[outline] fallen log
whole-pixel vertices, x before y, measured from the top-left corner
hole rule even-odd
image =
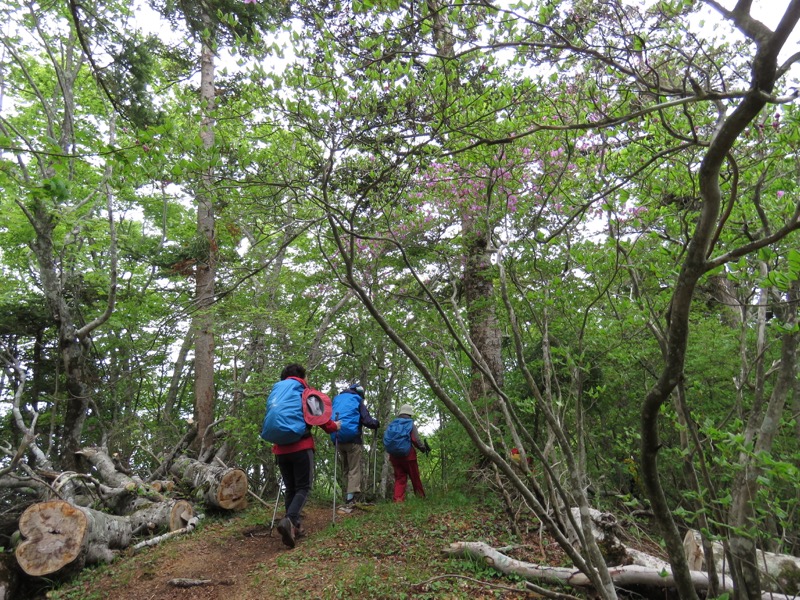
[[[148,483],[149,487],[156,492],[160,493],[165,492],[172,492],[175,488],[175,483],[170,480],[156,480]]]
[[[196,425],[192,425],[185,435],[171,451],[165,455],[161,463],[150,475],[147,481],[154,481],[163,478],[169,471],[173,461],[177,457],[190,446],[197,434],[197,429]]]
[[[584,588],[591,587],[591,582],[587,576],[575,568],[559,567],[529,563],[515,559],[482,542],[454,542],[442,551],[447,555],[482,560],[488,565],[503,573],[517,575],[526,579],[541,580]],[[670,567],[664,567],[660,570],[636,565],[624,565],[609,568],[610,577],[616,586],[624,587],[634,585],[649,586],[659,588],[672,588],[676,585]],[[691,571],[691,578],[698,592],[709,588],[709,578],[707,572]],[[762,594],[763,600],[792,600],[792,596],[766,591]],[[734,585],[731,579],[723,577],[720,581],[721,587],[732,590]]]
[[[166,499],[158,492],[140,478],[121,471],[117,460],[108,454],[104,449],[96,447],[85,447],[75,453],[84,457],[94,468],[100,480],[108,486],[111,490],[105,490],[101,497],[112,513],[119,515],[131,514],[144,505],[154,502],[162,502]]]
[[[774,553],[761,550],[757,550],[757,567],[760,573],[762,586],[767,590],[792,594],[800,593],[800,558],[791,555]],[[700,531],[688,530],[685,535],[683,542],[684,550],[693,568],[700,569],[706,567]],[[730,574],[730,565],[726,560],[723,544],[712,541],[711,545],[714,557],[715,567],[718,573],[725,575]]]
[[[130,544],[132,531],[129,519],[106,514],[92,509],[77,506],[62,500],[53,500],[31,505],[23,513],[19,521],[19,532],[25,539],[16,547],[15,554],[18,563],[25,573],[32,576],[43,576],[58,572],[68,566],[80,569],[85,564],[109,562],[113,559],[115,551],[126,547]]]
[[[144,490],[144,483],[140,478],[128,474],[118,469],[118,463],[109,455],[105,449],[97,447],[85,447],[75,453],[86,458],[89,462],[97,471],[100,479],[109,486],[117,488],[130,487],[140,487]]]
[[[175,578],[168,581],[167,583],[172,586],[180,588],[189,588],[210,585],[231,585],[235,582],[231,579],[216,580],[204,579]]]
[[[589,526],[591,533],[594,537],[607,565],[611,566],[631,563],[627,555],[627,549],[616,535],[621,529],[614,515],[590,507],[589,512]],[[583,535],[576,532],[571,523],[567,520],[567,537],[571,545],[580,552],[582,551],[581,539]],[[582,520],[579,507],[572,507],[571,512],[577,526],[582,530]]]
[[[82,569],[84,565],[112,561],[118,552],[130,545],[135,531],[182,530],[194,519],[194,511],[191,504],[184,500],[170,500],[150,504],[127,516],[116,516],[61,500],[52,500],[31,505],[23,512],[18,525],[20,534],[25,539],[16,547],[15,554],[18,564],[28,575],[35,576],[49,575],[64,570]]]
[[[203,463],[185,456],[181,456],[174,460],[170,470],[172,474],[195,490],[195,494],[211,506],[227,510],[239,510],[246,507],[248,486],[247,478],[243,469],[229,468]]]
[[[140,508],[129,516],[133,531],[141,530],[145,527],[153,532],[164,531],[176,531],[184,528],[194,516],[194,509],[189,501],[178,499],[173,499],[147,505]]]

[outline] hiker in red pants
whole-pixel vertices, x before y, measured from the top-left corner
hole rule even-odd
[[[388,426],[384,435],[384,445],[386,450],[390,455],[390,461],[393,467],[395,480],[394,491],[394,502],[404,502],[407,481],[410,477],[415,495],[425,498],[425,493],[420,477],[415,448],[425,453],[430,453],[430,448],[427,442],[423,443],[413,422],[413,409],[409,404],[405,404],[400,407],[398,415]]]

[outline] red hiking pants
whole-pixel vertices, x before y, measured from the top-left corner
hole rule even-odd
[[[410,477],[415,495],[425,498],[425,494],[420,477],[416,454],[413,448],[407,457],[400,457],[390,456],[390,461],[393,467],[395,480],[394,489],[394,502],[404,502],[408,477]]]

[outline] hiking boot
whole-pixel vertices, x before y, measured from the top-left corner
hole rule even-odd
[[[278,530],[281,535],[283,543],[290,548],[295,548],[295,528],[289,517],[284,517],[279,523],[277,527]]]
[[[299,539],[304,537],[306,536],[306,532],[305,528],[301,525],[301,526],[295,528],[295,539]]]

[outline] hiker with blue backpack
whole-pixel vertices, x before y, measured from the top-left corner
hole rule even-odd
[[[424,498],[425,494],[420,476],[415,448],[427,454],[431,451],[428,443],[422,441],[413,421],[413,407],[408,404],[404,404],[400,407],[397,417],[389,424],[384,434],[384,446],[386,451],[390,456],[390,462],[393,466],[395,482],[393,498],[395,502],[404,502],[407,482],[410,477],[415,495]]]
[[[358,383],[350,383],[347,388],[333,398],[333,412],[338,415],[341,427],[337,432],[331,434],[331,439],[335,446],[342,463],[342,472],[346,481],[345,505],[340,508],[340,512],[350,512],[355,503],[361,500],[361,489],[363,442],[363,426],[376,431],[380,426],[378,419],[372,417],[364,402],[364,388]]]
[[[284,545],[294,548],[296,539],[304,535],[301,519],[301,513],[311,489],[314,476],[314,459],[315,445],[311,430],[312,426],[319,426],[327,433],[338,431],[340,427],[339,421],[331,420],[332,408],[330,398],[308,386],[305,380],[306,372],[304,366],[294,363],[286,366],[281,373],[279,382],[274,384],[266,402],[266,412],[260,437],[273,444],[272,452],[275,456],[283,480],[286,513],[277,526]]]

